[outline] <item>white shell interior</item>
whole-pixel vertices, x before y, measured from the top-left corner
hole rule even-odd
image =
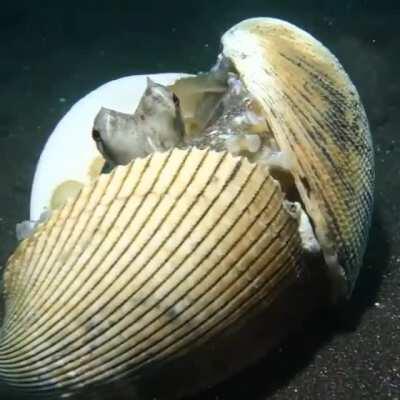
[[[30,221],[37,221],[42,213],[49,209],[51,198],[54,191],[61,183],[70,180],[86,183],[90,181],[89,169],[95,159],[100,155],[91,136],[93,121],[100,108],[104,107],[127,113],[133,113],[146,87],[147,76],[156,82],[165,85],[173,84],[177,79],[188,75],[183,73],[164,73],[160,74],[137,75],[125,77],[111,81],[94,90],[75,103],[67,113],[60,121],[49,137],[40,157],[34,176],[30,202]]]

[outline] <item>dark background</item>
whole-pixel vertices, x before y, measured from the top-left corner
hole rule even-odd
[[[122,76],[144,73],[186,71],[194,73],[207,69],[215,62],[221,34],[236,22],[253,16],[270,16],[285,19],[305,29],[324,42],[338,57],[358,88],[367,110],[376,150],[376,207],[365,264],[352,299],[342,310],[314,316],[280,348],[257,364],[230,380],[198,396],[195,400],[334,399],[400,399],[400,205],[400,83],[399,74],[400,52],[400,2],[359,0],[285,1],[159,1],[58,1],[1,1],[0,14],[0,182],[0,266],[4,264],[15,243],[15,222],[28,218],[30,187],[38,157],[47,137],[57,122],[79,98],[105,82]]]

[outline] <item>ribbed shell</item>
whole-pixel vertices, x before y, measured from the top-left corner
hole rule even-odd
[[[263,107],[268,123],[280,148],[288,155],[293,164],[291,170],[301,197],[314,224],[317,236],[323,248],[327,264],[334,264],[338,261],[345,271],[348,285],[347,296],[351,293],[358,275],[365,249],[373,206],[374,161],[372,145],[367,118],[356,89],[338,61],[327,48],[309,34],[286,22],[269,18],[256,18],[243,21],[226,32],[222,39],[224,55],[231,60],[249,91]]]
[[[145,367],[190,350],[240,321],[251,310],[263,310],[294,279],[300,266],[301,246],[297,223],[283,208],[281,189],[266,170],[243,159],[221,152],[191,149],[159,153],[116,169],[109,175],[103,175],[62,208],[55,211],[49,221],[39,226],[33,236],[21,243],[6,267],[5,286],[6,313],[0,339],[0,377],[14,386],[39,393],[68,393],[93,383],[113,380],[129,372],[138,377]]]

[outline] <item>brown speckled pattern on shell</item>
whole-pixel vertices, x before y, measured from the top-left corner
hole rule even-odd
[[[366,245],[373,205],[374,162],[372,145],[367,118],[356,89],[336,58],[318,41],[302,30],[286,22],[267,18],[258,18],[244,21],[233,27],[223,37],[224,52],[233,62],[247,88],[263,107],[268,122],[281,149],[289,154],[294,163],[292,170],[298,190],[315,227],[317,236],[328,258],[336,255],[346,274],[348,286],[347,295],[351,293],[360,269]]]

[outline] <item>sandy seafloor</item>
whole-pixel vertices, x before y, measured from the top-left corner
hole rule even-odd
[[[400,2],[368,1],[242,1],[157,2],[147,0],[140,5],[135,1],[92,1],[72,2],[47,1],[3,2],[0,11],[0,265],[4,264],[15,244],[15,223],[27,218],[31,182],[41,149],[56,123],[78,99],[104,82],[123,76],[142,73],[173,71],[195,72],[206,69],[214,63],[220,35],[233,24],[245,18],[255,16],[271,16],[286,19],[307,30],[321,40],[337,55],[359,90],[368,113],[376,151],[376,206],[365,264],[352,299],[340,312],[313,316],[275,352],[231,379],[189,400],[340,399],[400,399],[400,147]],[[0,390],[0,399],[12,398]]]

